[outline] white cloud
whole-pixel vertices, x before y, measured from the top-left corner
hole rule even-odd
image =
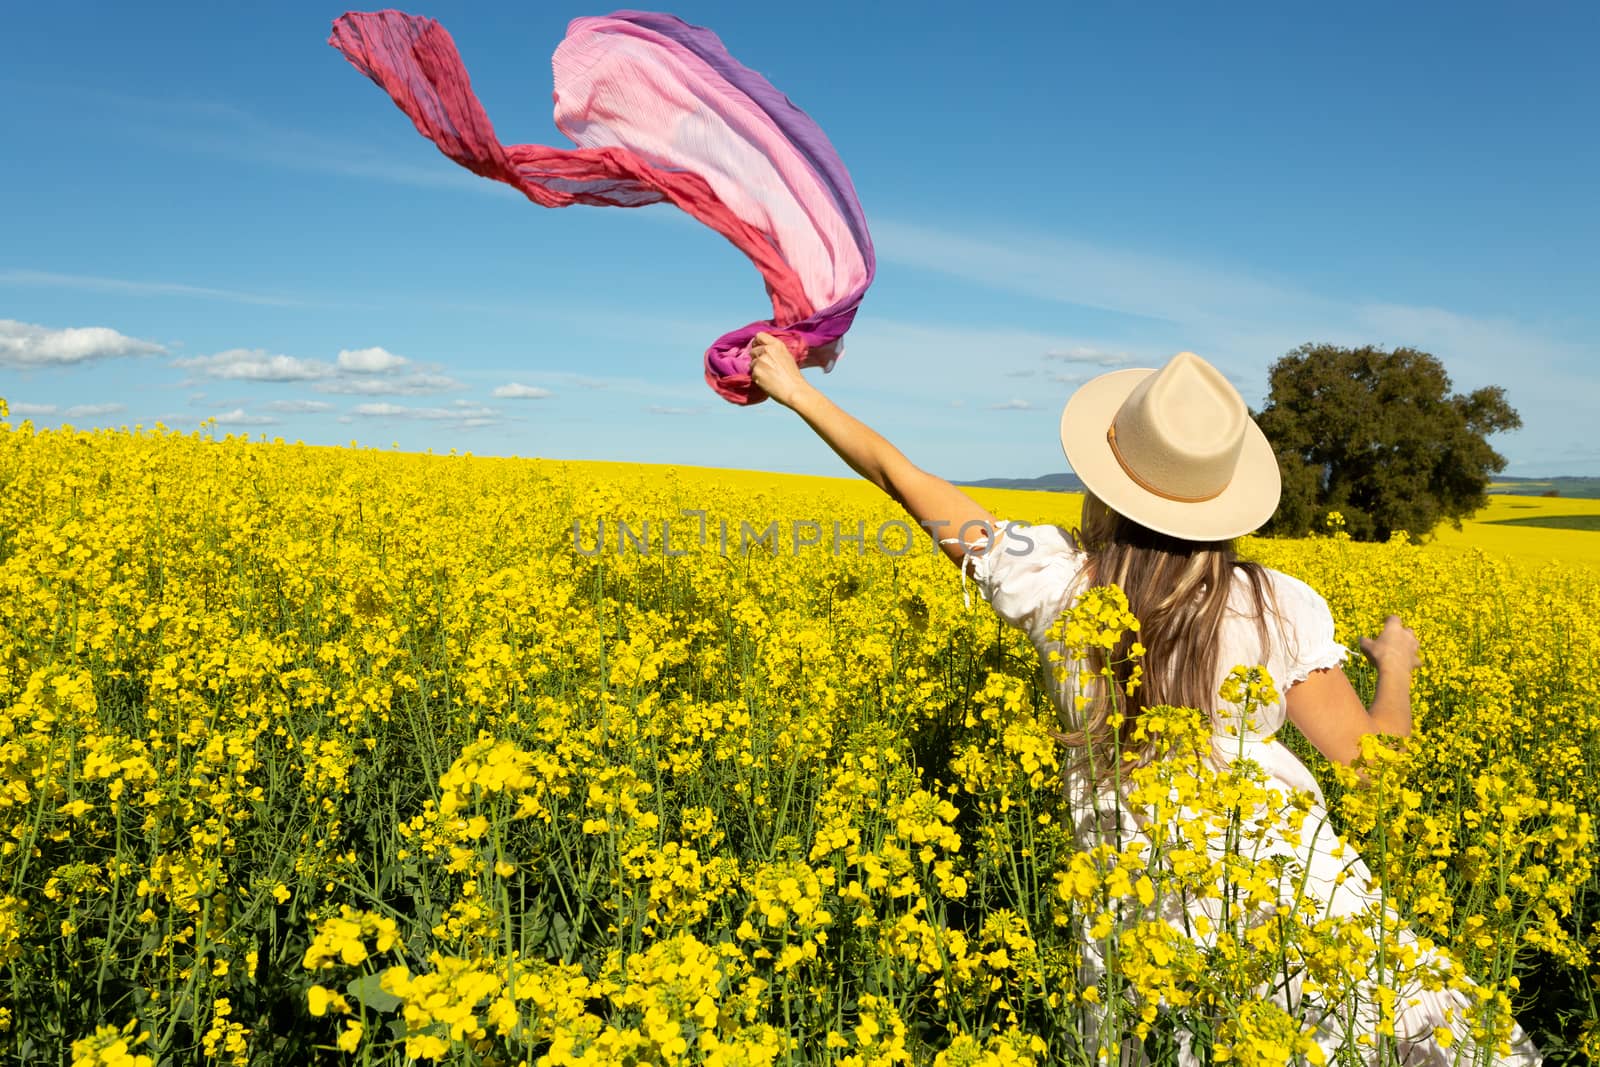
[[[500,412],[494,408],[462,402],[450,407],[411,407],[385,402],[357,404],[352,410],[353,415],[369,418],[391,418],[432,421],[450,421],[477,427],[491,424],[498,421]]]
[[[407,365],[410,360],[392,353],[381,347],[375,346],[356,350],[340,350],[336,362],[339,370],[351,373],[364,374],[380,373],[398,369]]]
[[[321,381],[314,388],[321,393],[346,395],[417,395],[447,391],[462,387],[460,382],[447,376],[428,372],[414,372],[397,377],[387,378],[371,374],[358,377],[343,377]]]
[[[162,345],[126,336],[106,327],[76,327],[57,329],[0,318],[0,365],[18,368],[71,365],[99,359],[159,354],[166,350]]]
[[[352,414],[371,417],[412,417],[416,409],[406,407],[385,402],[359,404],[352,410]]]
[[[645,412],[656,415],[677,416],[688,416],[699,415],[705,413],[705,408],[697,406],[680,406],[650,405],[645,408]]]
[[[554,395],[550,390],[514,382],[494,388],[492,394],[495,398],[506,399],[541,399],[550,397]]]
[[[379,347],[341,350],[333,362],[272,353],[259,349],[233,349],[208,356],[173,359],[174,366],[189,370],[204,379],[269,382],[313,382],[317,392],[344,395],[417,395],[459,389],[462,383],[450,377],[430,371],[415,369],[415,363]]]
[[[278,382],[310,381],[325,379],[337,372],[333,366],[324,362],[270,353],[260,349],[232,349],[210,356],[173,359],[173,365],[196,372],[199,376],[212,379]]]
[[[989,405],[987,410],[1002,411],[1014,410],[1019,411],[1035,410],[1035,405],[1026,399],[1015,399]]]
[[[265,405],[266,410],[286,414],[307,414],[325,412],[331,410],[335,405],[325,401],[307,400],[298,399],[294,400],[280,400],[271,402]]]
[[[67,417],[89,418],[118,413],[126,410],[126,406],[122,403],[110,402],[73,405],[65,409],[63,415]]]
[[[217,414],[213,418],[218,425],[233,426],[261,426],[274,425],[279,421],[269,416],[249,413],[241,408],[236,408],[230,411]]]
[[[58,410],[57,405],[51,404],[15,403],[9,405],[10,415],[27,417],[36,416],[48,416],[56,414]]]

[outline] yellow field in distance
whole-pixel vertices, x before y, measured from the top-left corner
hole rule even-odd
[[[1485,509],[1464,524],[1459,531],[1444,523],[1435,533],[1432,543],[1449,550],[1481,549],[1526,563],[1600,564],[1600,499],[1494,495]],[[881,498],[878,490],[860,478],[813,476],[681,466],[660,467],[663,477],[670,470],[686,490],[699,485],[737,487],[748,492],[809,490],[836,498],[873,502]],[[1082,499],[1080,494],[1017,490],[968,488],[967,492],[1000,518],[1072,526],[1078,521]],[[543,461],[575,471],[590,471],[597,481],[648,473],[650,465],[588,461]]]
[[[1459,532],[1445,524],[1435,534],[1435,544],[1450,548],[1477,548],[1529,562],[1547,562],[1600,564],[1600,500],[1575,498],[1493,495],[1488,506],[1464,524]]]

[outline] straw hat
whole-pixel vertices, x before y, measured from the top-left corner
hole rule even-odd
[[[1254,531],[1274,514],[1281,491],[1280,473],[1273,450],[1236,390],[1214,366],[1192,353],[1182,351],[1160,369],[1129,369],[1101,375],[1080,387],[1067,402],[1061,418],[1061,441],[1069,464],[1086,487],[1113,510],[1154,531],[1193,541],[1223,541]]]

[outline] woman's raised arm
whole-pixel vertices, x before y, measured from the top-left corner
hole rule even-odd
[[[845,463],[900,504],[937,541],[957,537],[961,543],[939,544],[947,557],[961,566],[968,546],[992,533],[997,521],[987,510],[949,482],[918,468],[885,438],[837,406],[803,377],[785,344],[766,333],[758,334],[752,349],[752,378],[769,397],[799,414]]]
[[[1376,733],[1408,738],[1412,728],[1410,697],[1412,672],[1419,666],[1418,643],[1415,633],[1403,624],[1398,616],[1389,615],[1379,636],[1361,638],[1361,649],[1378,670],[1376,690],[1370,707],[1365,707],[1343,671],[1334,669],[1316,671],[1289,689],[1286,698],[1288,718],[1313,746],[1330,760],[1349,765],[1360,753],[1361,736]]]

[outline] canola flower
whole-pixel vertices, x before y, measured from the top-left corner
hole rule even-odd
[[[1336,773],[1308,752],[1339,828],[1370,865],[1387,908],[1345,920],[1279,904],[1288,869],[1252,847],[1273,832],[1305,832],[1303,806],[1271,804],[1246,761],[1220,775],[1197,757],[1204,720],[1185,709],[1150,709],[1133,728],[1162,755],[1125,773],[1145,818],[1142,834],[1087,843],[1064,786],[1047,675],[1021,635],[963,604],[958,576],[930,551],[830,550],[827,524],[872,531],[898,516],[854,483],[623,466],[407,455],[153,432],[41,432],[23,422],[0,429],[0,770],[0,1054],[60,1065],[387,1063],[1027,1064],[1120,1062],[1134,1046],[1153,1064],[1202,1048],[1214,1063],[1319,1063],[1330,1029],[1381,1050],[1408,991],[1473,981],[1478,1039],[1492,1043],[1513,1012],[1555,1060],[1600,1052],[1600,903],[1592,814],[1600,808],[1600,584],[1591,568],[1531,565],[1480,552],[1324,538],[1247,544],[1246,552],[1323,590],[1347,641],[1396,609],[1425,637],[1412,743],[1368,741],[1363,776]],[[649,552],[573,543],[572,527],[643,527],[700,510],[711,533]],[[1072,644],[1112,647],[1126,619],[1111,592],[1061,622]],[[717,524],[788,527],[813,520],[822,534],[723,551]],[[1216,902],[1208,929],[1177,929],[1165,905],[1187,897]],[[1457,963],[1433,969],[1392,936],[1400,919]],[[1229,696],[1260,701],[1268,679],[1243,672]],[[1012,515],[1066,499],[1011,499]]]

